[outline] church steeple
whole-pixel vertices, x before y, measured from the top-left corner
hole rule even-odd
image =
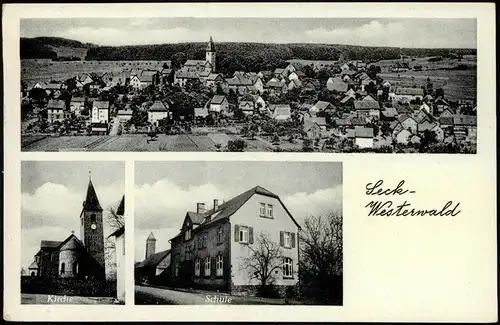
[[[86,197],[85,201],[83,203],[83,208],[86,210],[99,211],[103,211],[102,207],[100,205],[98,198],[91,180],[90,171],[89,173],[89,180]]]
[[[213,41],[212,36],[210,36],[210,39],[207,45],[206,52],[213,52],[217,51],[215,49],[215,45]]]

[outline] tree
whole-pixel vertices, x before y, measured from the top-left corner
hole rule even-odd
[[[233,152],[243,152],[246,147],[247,147],[247,143],[243,140],[242,139],[238,139],[236,140],[232,140],[228,141],[227,147],[228,151]]]
[[[381,126],[380,130],[384,136],[386,136],[390,135],[391,131],[391,128],[389,123],[384,121]]]
[[[302,148],[304,152],[310,152],[314,150],[313,148],[313,144],[311,139],[307,138],[306,137],[303,141],[303,148]]]
[[[300,242],[299,249],[300,258],[299,263],[300,277],[305,289],[303,293],[317,299],[323,303],[338,303],[342,298],[343,253],[343,219],[341,215],[337,213],[330,213],[322,216],[310,216],[306,218],[302,229],[299,234],[299,238]]]
[[[185,62],[187,58],[186,54],[183,52],[177,52],[171,56],[172,67],[176,69],[180,68]]]
[[[436,99],[438,97],[443,97],[444,99],[444,90],[441,88],[437,88],[435,91],[435,95]]]
[[[281,246],[277,243],[271,240],[267,233],[262,232],[258,234],[255,245],[246,245],[250,251],[248,257],[243,257],[240,266],[242,270],[246,271],[250,279],[256,279],[260,283],[259,294],[262,296],[266,296],[270,292],[269,287],[273,285],[277,273],[276,271],[282,267],[283,263],[282,259],[283,253]],[[253,241],[251,237],[249,241]]]

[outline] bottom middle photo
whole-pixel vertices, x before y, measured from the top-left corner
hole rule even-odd
[[[291,304],[342,305],[343,288],[342,213],[342,163],[330,162],[258,162],[252,161],[160,162],[135,162],[135,258],[134,271],[136,304],[268,304],[272,305]]]

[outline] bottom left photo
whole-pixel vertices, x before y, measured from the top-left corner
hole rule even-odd
[[[124,162],[54,161],[23,161],[21,168],[21,264],[20,268],[21,280],[21,304],[125,304],[125,227],[126,209],[125,186],[125,169]]]

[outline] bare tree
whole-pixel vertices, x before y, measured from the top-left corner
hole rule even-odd
[[[273,284],[278,269],[282,267],[283,263],[282,260],[283,254],[282,249],[279,244],[272,241],[266,233],[259,233],[255,245],[249,245],[247,246],[250,251],[249,256],[242,258],[241,269],[246,270],[250,278],[258,280],[260,284],[260,293],[263,294],[267,286]]]
[[[316,217],[312,216],[306,218],[302,229],[299,234],[300,242],[300,264],[301,280],[306,289],[311,291],[308,294],[327,301],[341,299],[342,295],[343,253],[343,241],[342,236],[343,220],[341,215],[336,213],[330,213],[325,215]]]
[[[119,207],[121,203],[120,201],[117,205],[109,207],[106,216],[106,221],[110,227],[112,232],[125,226],[124,216],[118,213]],[[105,242],[105,257],[106,263],[110,268],[113,272],[109,273],[114,275],[114,271],[116,267],[115,257],[115,253],[116,249],[114,241],[106,237]]]

